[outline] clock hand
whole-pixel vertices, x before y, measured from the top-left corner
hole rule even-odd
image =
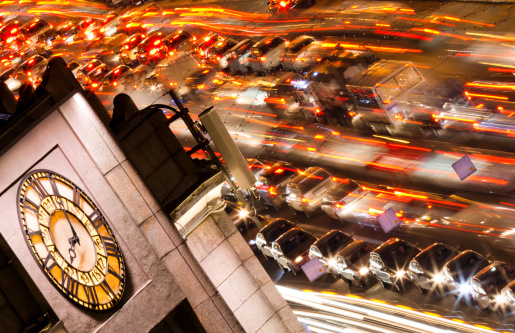
[[[73,235],[69,240],[69,241],[72,246],[72,250],[75,245],[75,243],[78,243],[80,246],[80,239],[79,239],[75,230],[68,216],[67,211],[65,208],[61,198],[60,197],[56,197],[56,200],[64,214],[68,222],[71,229]]]

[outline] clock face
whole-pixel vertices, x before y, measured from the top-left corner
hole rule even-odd
[[[104,216],[92,200],[76,185],[62,176],[51,171],[37,170],[31,172],[23,178],[18,191],[19,219],[29,248],[43,272],[70,300],[89,309],[101,311],[110,309],[120,301],[125,287],[125,266],[121,252],[113,234]]]

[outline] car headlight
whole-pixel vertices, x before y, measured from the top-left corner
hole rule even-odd
[[[359,271],[359,273],[361,276],[367,274],[369,272],[369,268],[365,267],[362,267]]]
[[[303,259],[303,257],[302,256],[298,256],[295,260],[294,262],[297,263],[301,262]]]
[[[433,277],[433,281],[438,284],[442,283],[443,281],[444,283],[444,276],[441,274],[435,274]]]
[[[407,273],[403,270],[398,270],[400,271],[397,271],[395,275],[397,276],[395,277],[401,278]]]
[[[249,245],[255,245],[256,243],[256,241],[254,240],[250,240],[249,243]]]
[[[507,302],[507,298],[502,294],[500,294],[495,297],[495,302],[500,305],[501,304],[505,304]]]
[[[242,208],[239,212],[239,217],[242,219],[247,218],[249,216],[249,212],[247,210],[243,209]]]
[[[460,283],[459,289],[461,294],[471,293],[470,292],[471,289],[470,284],[466,283],[462,283],[461,285]]]
[[[336,266],[336,262],[337,263],[335,259],[331,259],[328,261],[328,265],[331,266]]]

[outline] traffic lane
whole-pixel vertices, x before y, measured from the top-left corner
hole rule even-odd
[[[266,217],[271,219],[279,217],[298,222],[298,226],[313,233],[316,237],[320,237],[330,230],[337,229],[352,235],[357,239],[366,241],[378,245],[392,237],[396,237],[406,240],[423,249],[435,242],[439,242],[453,246],[461,251],[472,249],[485,255],[492,254],[488,257],[492,260],[503,260],[509,262],[513,259],[515,247],[512,241],[500,243],[490,237],[484,237],[480,239],[474,234],[452,230],[443,230],[425,226],[403,225],[387,235],[381,230],[362,226],[356,221],[343,223],[333,220],[322,214],[308,218],[300,213],[295,213],[286,206],[278,211],[261,212]],[[273,259],[266,260],[263,255],[258,253],[258,258],[271,277],[277,284],[302,289],[331,291],[341,294],[351,293],[362,296],[368,299],[379,299],[394,304],[399,304],[426,311],[433,311],[449,317],[462,317],[468,322],[484,324],[493,327],[498,327],[498,322],[510,324],[515,324],[515,318],[510,317],[501,319],[497,314],[489,311],[481,311],[476,307],[460,302],[456,302],[452,294],[441,297],[434,295],[422,295],[412,284],[408,284],[403,292],[383,289],[378,283],[366,289],[353,286],[349,286],[342,280],[334,277],[330,274],[326,274],[311,284],[302,272],[296,275],[290,272],[285,273]]]

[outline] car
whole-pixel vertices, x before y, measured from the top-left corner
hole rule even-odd
[[[232,202],[226,202],[225,211],[236,227],[244,239],[255,253],[260,251],[256,242],[256,238],[258,233],[271,222],[262,215],[258,214],[252,217],[249,216],[247,211],[240,206]],[[261,228],[258,228],[256,224],[255,219],[259,221]]]
[[[154,66],[166,57],[167,50],[163,49],[164,45],[163,40],[165,38],[165,34],[162,32],[154,32],[146,37],[138,46],[138,59],[141,64],[148,64]]]
[[[289,181],[295,178],[298,174],[298,170],[286,162],[280,162],[282,161],[266,166],[264,171],[258,179],[257,188],[262,203],[268,207],[272,207],[277,210],[282,206],[285,201],[285,197],[286,187]]]
[[[132,83],[132,72],[131,68],[125,65],[119,65],[107,73],[102,79],[100,86],[103,89],[113,89],[118,86],[123,85],[127,82]]]
[[[204,95],[210,93],[218,87],[225,83],[224,73],[219,72],[217,69],[212,66],[200,66],[187,77],[184,81],[179,87],[178,92],[180,97],[187,99],[198,99]]]
[[[87,18],[82,20],[77,24],[75,25],[74,30],[73,41],[84,40],[91,40],[95,38],[96,37],[93,32],[93,30],[97,28],[99,26],[100,22],[101,21],[91,18]]]
[[[444,280],[443,272],[442,271],[445,264],[459,254],[459,251],[450,246],[440,243],[435,243],[425,249],[412,259],[409,265],[408,274],[411,280],[420,291],[425,294],[430,291],[440,294],[442,294],[444,290],[443,286]]]
[[[383,243],[373,251],[370,254],[369,268],[375,276],[380,284],[385,288],[393,286],[398,290],[406,283],[410,281],[407,272],[409,264],[411,261],[421,250],[406,241],[396,238],[392,238]]]
[[[240,73],[238,58],[243,54],[247,52],[254,43],[251,39],[244,39],[231,48],[223,54],[218,62],[218,67],[222,70],[226,71],[230,71],[232,74],[236,74]]]
[[[104,38],[101,49],[100,50],[96,57],[101,61],[111,66],[115,66],[120,64],[120,60],[119,53],[124,42],[128,38],[126,34],[121,33],[111,37]]]
[[[19,28],[20,34],[21,40],[22,38],[21,44],[25,43],[28,44],[36,44],[40,36],[46,36],[47,32],[50,34],[52,26],[44,20],[38,17],[25,23]]]
[[[193,45],[193,37],[187,30],[180,29],[167,36],[163,40],[163,42],[166,47],[168,56],[171,56],[181,51],[189,51]]]
[[[120,52],[119,54],[120,58],[124,64],[132,64],[137,62],[138,50],[138,46],[147,36],[141,33],[137,33],[132,35],[123,42],[120,48]]]
[[[277,68],[281,65],[281,55],[287,44],[287,41],[281,37],[277,36],[270,36],[264,38],[253,45],[250,50],[251,54],[249,61],[250,68],[257,73],[266,73]]]
[[[502,316],[506,314],[511,315],[515,312],[515,280],[512,281],[501,290],[501,296],[497,296],[496,299],[498,307],[498,313]]]
[[[206,49],[204,58],[201,60],[205,63],[216,63],[220,60],[222,55],[227,51],[238,44],[235,40],[228,38],[230,39],[227,39],[221,40],[217,42],[210,47]]]
[[[344,220],[354,204],[365,196],[368,191],[351,179],[341,179],[335,187],[334,187],[325,194],[322,200],[321,209],[325,213],[330,217],[336,220]]]
[[[217,34],[209,33],[209,34],[203,37],[196,42],[192,47],[191,51],[192,55],[193,55],[200,58],[204,58],[206,54],[207,49],[218,42],[223,41],[224,39],[221,35]]]
[[[450,293],[458,300],[464,300],[472,303],[471,286],[471,280],[474,275],[491,263],[490,261],[480,254],[471,250],[466,250],[461,253],[444,265],[443,272],[445,286]]]
[[[108,37],[117,34],[118,30],[118,26],[119,26],[121,22],[121,18],[118,14],[114,12],[109,12],[106,16],[99,24],[98,30],[98,34],[102,34],[106,37]]]
[[[306,35],[301,35],[292,41],[285,47],[281,56],[281,62],[285,70],[295,71],[296,69],[294,65],[298,61],[299,57],[299,53],[308,46],[316,41],[314,37]]]
[[[62,23],[48,31],[45,35],[40,35],[39,42],[43,42],[44,41],[49,46],[53,46],[54,48],[58,48],[62,46],[67,43],[72,42],[77,22],[72,20],[69,20]]]
[[[326,193],[336,185],[331,174],[319,167],[310,167],[289,182],[286,188],[286,201],[290,207],[297,211],[303,212],[308,216],[309,216],[316,212],[321,206],[322,199]]]
[[[261,229],[257,234],[255,240],[257,247],[267,260],[269,258],[273,258],[272,249],[272,245],[275,240],[280,236],[291,229],[296,225],[292,222],[281,218],[277,218]]]
[[[318,258],[322,265],[326,268],[326,272],[331,273],[336,277],[338,274],[336,266],[337,260],[337,254],[344,248],[354,241],[352,237],[339,230],[331,230],[318,239],[311,247],[309,251],[309,258],[311,259]]]
[[[375,279],[373,274],[369,268],[370,257],[370,253],[375,250],[375,246],[369,243],[360,240],[356,240],[342,249],[336,256],[336,272],[350,287],[354,282],[363,288],[372,284]]]
[[[101,87],[103,79],[111,70],[109,66],[105,64],[101,64],[101,65],[96,67],[93,71],[90,72],[84,77],[83,82],[84,89],[98,89]]]
[[[262,77],[257,81],[261,90],[266,92],[266,96],[264,100],[268,107],[272,109],[285,114],[295,116],[298,112],[298,90],[304,88],[307,82],[303,80],[303,77],[297,73],[291,72],[284,72],[280,71],[264,77]]]
[[[478,272],[471,280],[471,284],[472,296],[477,306],[482,310],[488,309],[497,310],[498,306],[497,296],[501,295],[501,290],[505,287],[512,281],[515,279],[515,266],[501,261],[496,261]]]
[[[305,230],[298,228],[292,228],[273,242],[272,247],[272,253],[274,258],[282,269],[290,271],[295,274],[301,270],[302,265],[309,261],[309,250],[312,244],[317,241],[317,238],[313,236]]]
[[[0,28],[0,40],[2,43],[4,47],[9,46],[14,42],[15,42],[19,34],[19,28],[22,26],[22,22],[18,20],[11,20],[6,22],[5,22],[3,26]]]

